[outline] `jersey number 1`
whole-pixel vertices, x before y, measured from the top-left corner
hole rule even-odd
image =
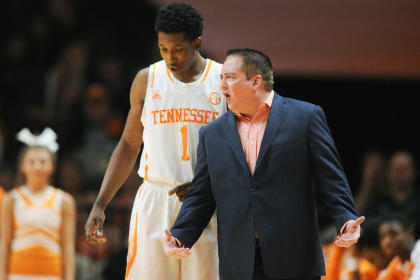
[[[186,161],[190,160],[190,158],[188,154],[187,137],[187,125],[183,125],[180,130],[182,137],[182,148],[183,150],[181,159],[182,161]]]

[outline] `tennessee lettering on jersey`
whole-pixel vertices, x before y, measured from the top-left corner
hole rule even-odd
[[[207,124],[212,121],[216,119],[220,112],[200,109],[190,108],[172,108],[170,109],[164,109],[151,111],[152,116],[153,114],[154,125],[160,124],[173,123],[190,122],[203,124]]]

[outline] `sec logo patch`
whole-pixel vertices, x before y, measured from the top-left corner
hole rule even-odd
[[[214,105],[218,105],[221,101],[221,95],[217,92],[212,92],[209,97],[210,102]]]

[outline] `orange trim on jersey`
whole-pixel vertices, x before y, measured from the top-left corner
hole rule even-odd
[[[61,255],[52,252],[44,247],[40,246],[36,246],[31,248],[18,251],[12,252],[10,256],[9,267],[9,273],[14,274],[32,276],[62,276],[62,259]]]
[[[212,62],[213,61],[209,59],[209,63],[206,71],[202,81],[200,82],[203,83],[205,81],[208,75]]]
[[[168,67],[166,67],[166,71],[169,78],[172,83],[173,81],[173,80],[171,76],[170,77],[170,72]]]
[[[37,233],[40,233],[48,237],[56,242],[60,242],[60,238],[56,235],[47,231],[46,230],[37,228],[29,231],[22,234],[16,234],[16,237],[19,238],[23,238],[27,236],[33,235]]]
[[[141,185],[140,190],[137,196],[138,196],[137,199],[139,199],[143,188],[143,185]]]
[[[153,88],[154,78],[155,74],[156,62],[153,66],[153,72],[152,77],[151,88]]]
[[[52,194],[50,199],[44,204],[45,207],[52,208],[54,201],[58,193],[58,189],[54,189],[54,190],[53,194]]]
[[[23,194],[20,187],[16,189],[17,193],[21,196],[24,201],[26,205],[26,206],[30,207],[34,207],[35,205],[30,199]]]
[[[134,243],[132,248],[129,249],[133,250],[131,252],[131,256],[127,264],[126,272],[125,276],[125,280],[127,279],[133,264],[137,254],[137,239],[138,221],[138,213],[136,213],[135,229],[134,232],[133,243]],[[139,196],[141,192],[141,190],[140,189]]]

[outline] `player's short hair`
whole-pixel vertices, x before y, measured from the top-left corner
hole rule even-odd
[[[272,91],[274,83],[273,78],[273,71],[271,62],[268,56],[260,51],[252,49],[245,48],[243,49],[233,49],[227,51],[227,56],[235,55],[239,56],[243,58],[243,63],[242,68],[245,72],[248,79],[256,75],[261,75],[263,81],[264,87],[267,91]]]
[[[184,33],[184,38],[191,41],[201,36],[203,31],[203,18],[201,14],[190,4],[174,2],[170,4],[166,7],[159,10],[157,17],[155,21],[155,31],[157,35],[159,32],[170,33]]]

